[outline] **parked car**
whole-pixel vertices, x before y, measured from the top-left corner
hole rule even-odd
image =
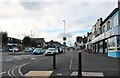
[[[27,47],[24,49],[25,53],[29,53],[34,51],[33,50],[31,47]]]
[[[45,55],[53,55],[54,53],[58,54],[58,49],[54,48],[49,48],[45,51]]]
[[[44,54],[45,51],[41,48],[36,48],[33,52],[33,54]]]
[[[9,48],[8,51],[10,52],[14,52],[12,51],[17,52],[20,50],[16,47],[12,47],[14,48]]]

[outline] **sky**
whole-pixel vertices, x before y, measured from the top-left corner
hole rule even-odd
[[[45,40],[46,42],[51,40],[58,41],[62,43],[63,43],[64,29],[64,25],[65,27],[65,35],[67,38],[66,42],[67,42],[68,46],[69,44],[73,44],[76,40],[77,35],[78,36],[82,36],[87,35],[87,32],[90,32],[92,27],[101,16],[103,19],[104,20],[117,6],[118,5],[117,0],[75,0],[33,0],[0,0],[0,30],[8,32],[8,36],[20,39],[22,39],[25,37],[23,36],[28,36],[36,38],[45,38]],[[62,21],[65,20],[65,22]]]

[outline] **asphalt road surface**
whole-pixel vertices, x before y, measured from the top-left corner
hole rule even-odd
[[[17,76],[19,78],[20,76],[20,78],[30,71],[53,71],[53,72],[50,77],[50,78],[59,77],[63,77],[67,78],[68,77],[73,77],[72,74],[73,72],[77,72],[78,70],[78,54],[80,50],[70,50],[72,51],[67,51],[64,53],[56,55],[56,69],[53,69],[53,56],[36,55],[28,54],[13,54],[3,53],[2,58],[2,72],[0,74],[2,74],[3,78],[5,77],[8,78],[8,76],[12,77]],[[97,54],[93,54],[85,52],[82,51],[82,72],[101,72],[103,73],[105,78],[108,77],[115,76],[113,77],[118,77],[119,73],[119,61],[120,59],[111,58],[106,56],[107,55]],[[78,76],[74,76],[75,78]]]

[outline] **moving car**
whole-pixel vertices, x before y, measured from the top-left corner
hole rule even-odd
[[[55,52],[57,55],[58,52],[59,51],[55,48],[48,48],[45,53],[45,55],[53,55]]]
[[[24,53],[28,53],[33,52],[33,49],[30,47],[26,47],[24,51],[26,52]]]
[[[33,54],[44,54],[45,51],[41,48],[36,48],[33,52]]]

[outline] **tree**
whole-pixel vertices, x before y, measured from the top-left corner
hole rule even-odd
[[[0,32],[2,36],[2,42],[3,44],[7,44],[8,42],[8,33],[6,32]]]
[[[22,41],[23,45],[26,46],[30,46],[31,44],[31,38],[29,36],[25,36]]]

